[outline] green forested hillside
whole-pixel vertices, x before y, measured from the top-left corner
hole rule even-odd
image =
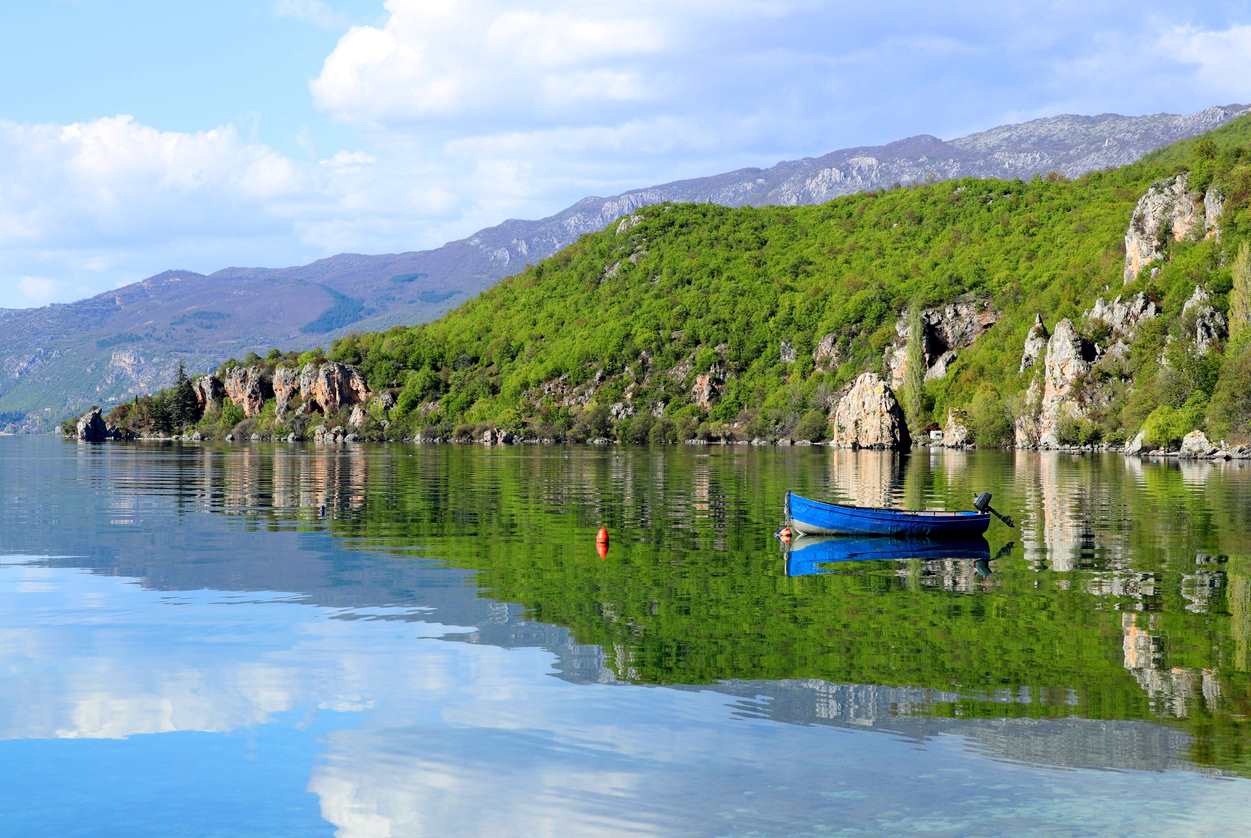
[[[646,209],[503,282],[432,324],[344,338],[328,349],[326,357],[360,366],[374,391],[393,390],[398,402],[386,412],[387,436],[409,436],[424,429],[444,435],[490,426],[545,437],[673,440],[692,434],[821,438],[832,394],[863,370],[880,371],[902,309],[947,303],[967,293],[991,299],[1000,320],[959,357],[944,378],[929,382],[914,422],[941,421],[950,409],[967,409],[980,444],[1009,442],[1012,415],[1029,380],[1017,372],[1023,341],[1037,312],[1049,325],[1069,316],[1096,341],[1098,326],[1077,319],[1097,299],[1145,291],[1165,314],[1142,329],[1101,410],[1082,431],[1086,439],[1119,439],[1134,432],[1161,404],[1177,410],[1171,421],[1203,426],[1232,439],[1250,434],[1251,335],[1244,333],[1201,360],[1182,350],[1180,308],[1198,285],[1206,288],[1218,310],[1227,311],[1238,248],[1251,234],[1251,119],[1244,118],[1206,136],[1159,151],[1137,164],[1069,181],[1056,176],[1026,182],[964,180],[844,197],[821,206],[730,209],[711,205],[663,205]],[[1219,239],[1171,243],[1158,275],[1123,284],[1124,234],[1136,201],[1154,181],[1189,170],[1192,190],[1216,182],[1226,197]],[[813,351],[827,335],[836,361],[819,367]],[[707,372],[713,387],[701,405],[693,390]],[[1177,356],[1172,366],[1159,363],[1166,350]]]

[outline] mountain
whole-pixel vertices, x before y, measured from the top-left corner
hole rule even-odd
[[[885,145],[841,150],[823,156],[650,187],[607,198],[589,197],[544,220],[510,220],[433,250],[378,256],[343,254],[291,269],[229,268],[208,275],[173,270],[82,302],[30,310],[0,310],[0,430],[45,430],[62,416],[92,403],[111,403],[169,382],[180,361],[193,371],[209,369],[225,358],[275,346],[304,350],[353,332],[428,321],[504,278],[642,207],[669,201],[744,206],[816,204],[850,193],[956,178],[1025,178],[1052,172],[1070,176],[1132,162],[1151,150],[1212,129],[1248,110],[1231,104],[1183,116],[1061,116],[1005,126],[948,141],[921,135]]]
[[[668,203],[637,210],[500,283],[432,323],[344,337],[322,352],[226,364],[221,382],[203,381],[198,399],[189,381],[175,400],[168,393],[113,412],[114,427],[169,433],[194,423],[203,434],[386,438],[619,440],[633,442],[703,439],[829,441],[853,447],[897,448],[941,426],[945,442],[1050,448],[1104,444],[1216,454],[1204,431],[1231,456],[1251,456],[1251,415],[1251,115],[1152,153],[1139,162],[1070,179],[1059,175],[1025,181],[969,178],[845,196],[817,206],[725,207],[708,203]]]

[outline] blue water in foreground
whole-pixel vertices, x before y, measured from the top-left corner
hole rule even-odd
[[[825,451],[480,449],[86,446],[50,439],[0,437],[0,835],[24,836],[789,835],[864,834],[1245,834],[1251,793],[1244,735],[1247,692],[1246,530],[1251,470],[1203,464],[1197,470],[1007,455],[928,455],[901,470],[865,456]],[[937,508],[967,494],[963,475],[996,491],[996,503],[1022,519],[1021,536],[992,531],[992,549],[1017,538],[982,577],[967,563],[856,563],[843,574],[788,579],[772,532],[786,487],[853,500],[867,496]],[[996,615],[956,616],[987,602],[1002,610],[1030,596],[1041,612],[1065,607],[1097,629],[1056,675],[1002,654],[1014,680],[999,691],[969,688],[967,680],[1002,663],[961,659],[962,635],[927,648],[854,633],[817,617],[843,590],[911,619],[921,607],[977,627]],[[741,625],[702,625],[700,617],[731,597],[742,598]],[[614,544],[603,562],[593,551],[599,521],[613,524]]]

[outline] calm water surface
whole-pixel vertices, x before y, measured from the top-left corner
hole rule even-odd
[[[1005,453],[888,455],[808,449],[345,448],[80,445],[49,439],[0,437],[0,835],[677,835],[1246,833],[1251,780],[1251,467]],[[984,489],[1022,525],[1018,535],[995,523],[983,563],[970,556],[825,563],[834,553],[786,555],[772,537],[786,488],[863,503],[959,508]],[[607,557],[597,555],[593,535],[602,522],[614,535]]]

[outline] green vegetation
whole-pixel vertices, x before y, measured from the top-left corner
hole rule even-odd
[[[468,447],[297,452],[254,447],[225,453],[211,477],[228,487],[245,486],[259,498],[297,498],[314,474],[329,500],[329,522],[318,520],[314,506],[287,510],[252,501],[238,506],[285,529],[301,514],[309,527],[326,526],[353,549],[434,560],[475,572],[473,583],[484,597],[523,605],[528,619],[568,627],[577,643],[599,645],[616,679],[645,684],[709,684],[727,680],[799,679],[920,687],[959,694],[957,701],[912,706],[908,712],[963,717],[1142,719],[1176,726],[1192,734],[1194,761],[1251,774],[1251,517],[1245,473],[1214,470],[1199,487],[1174,464],[1147,463],[1130,471],[1118,457],[1020,459],[995,452],[978,452],[960,469],[927,458],[844,452],[592,450],[560,454],[529,446],[502,458]],[[771,532],[786,489],[819,495],[839,492],[829,475],[850,475],[862,487],[876,475],[897,494],[957,507],[979,490],[992,490],[1003,507],[1017,512],[1032,548],[1015,547],[979,580],[968,562],[872,561],[841,564],[818,576],[788,577]],[[1154,654],[1127,661],[1126,641],[1136,634],[1155,637]],[[614,536],[606,561],[594,554],[594,532],[604,524]],[[989,533],[994,550],[1008,537],[1002,529]]]
[[[361,367],[372,389],[396,395],[385,435],[396,439],[420,432],[466,436],[491,427],[539,438],[659,440],[690,437],[820,437],[818,422],[841,387],[865,370],[881,371],[899,314],[969,295],[991,299],[1001,319],[951,364],[945,378],[925,382],[914,363],[902,398],[914,429],[944,420],[950,409],[967,412],[979,445],[1006,444],[1032,373],[1017,374],[1022,344],[1036,311],[1051,324],[1067,316],[1097,342],[1106,326],[1081,320],[1095,299],[1145,292],[1165,315],[1146,323],[1124,357],[1100,363],[1088,384],[1103,395],[1087,417],[1062,429],[1074,442],[1125,439],[1161,406],[1180,411],[1188,404],[1213,402],[1212,410],[1180,414],[1237,442],[1251,438],[1245,390],[1224,381],[1245,369],[1219,345],[1205,355],[1192,351],[1195,323],[1180,312],[1197,285],[1206,288],[1214,305],[1241,327],[1248,285],[1245,243],[1251,238],[1251,118],[1242,118],[1200,139],[1179,143],[1130,166],[1078,178],[1023,181],[964,180],[848,196],[820,206],[733,209],[710,205],[663,205],[641,210],[634,226],[612,225],[494,287],[434,323],[343,338],[325,356]],[[1136,201],[1152,182],[1185,170],[1197,187],[1215,183],[1226,195],[1220,237],[1169,243],[1167,259],[1126,287],[1122,280],[1124,231]],[[344,297],[308,330],[333,329],[359,316],[363,303]],[[818,345],[836,347],[834,366],[813,357]]]

